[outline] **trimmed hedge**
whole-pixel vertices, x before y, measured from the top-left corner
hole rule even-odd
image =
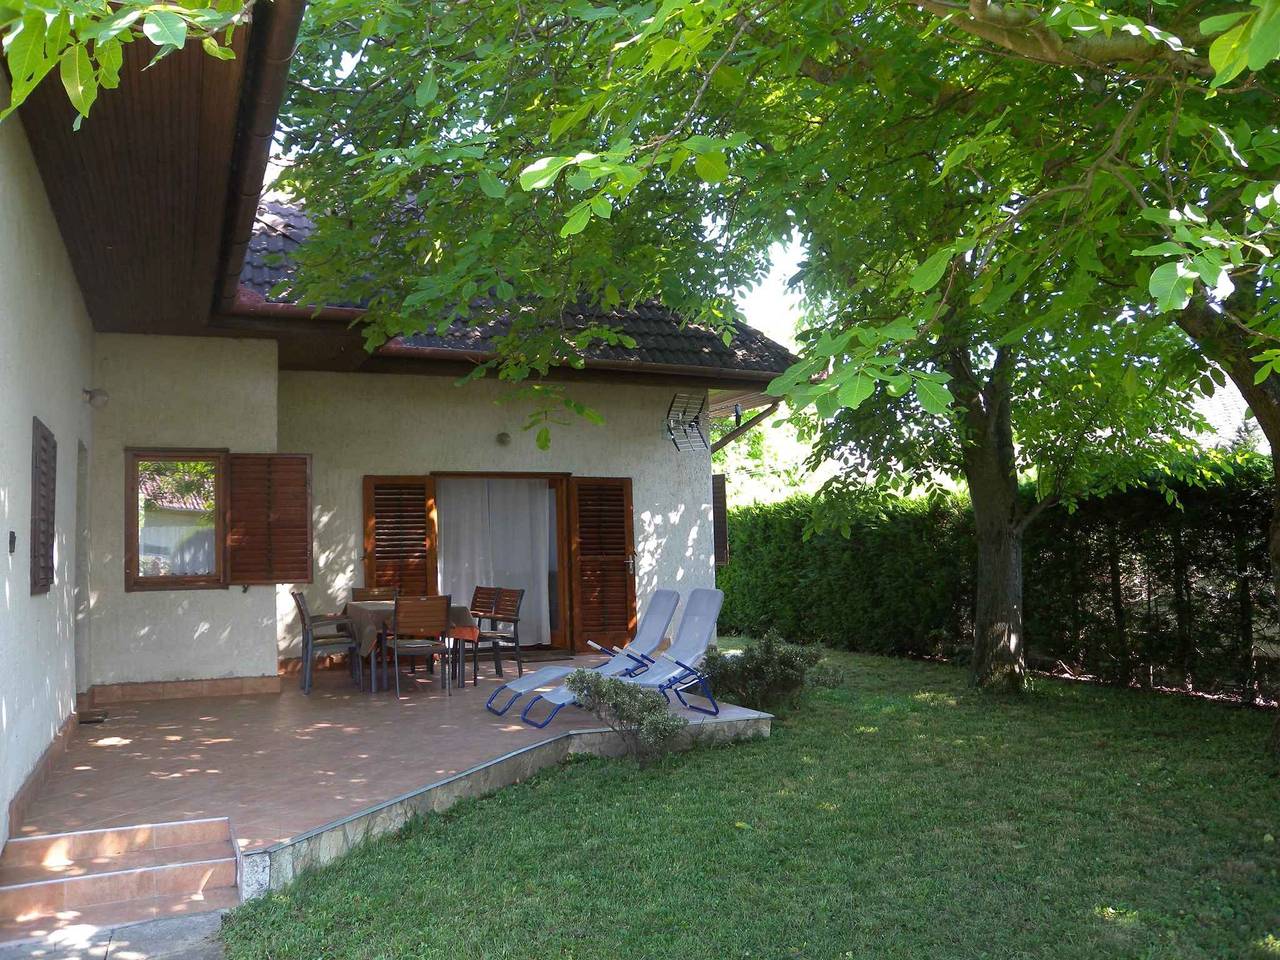
[[[1180,510],[1155,490],[1136,489],[1081,503],[1076,512],[1046,510],[1028,530],[1025,547],[1025,621],[1030,657],[1036,667],[1060,667],[1120,684],[1141,683],[1253,695],[1260,680],[1258,650],[1268,653],[1277,633],[1277,615],[1265,546],[1270,513],[1270,479],[1262,464],[1241,470],[1221,486],[1179,490]],[[721,623],[727,631],[758,635],[773,627],[789,640],[885,654],[965,658],[970,644],[975,552],[968,501],[962,497],[884,498],[868,493],[852,495],[840,512],[849,518],[848,537],[830,531],[803,538],[811,504],[809,497],[734,509],[729,515],[730,562],[717,579],[726,596]]]

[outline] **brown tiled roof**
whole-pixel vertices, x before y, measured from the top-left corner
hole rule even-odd
[[[602,323],[622,331],[637,342],[634,348],[596,344],[588,350],[587,361],[721,370],[757,374],[778,374],[796,361],[788,350],[746,324],[739,323],[728,346],[713,329],[682,323],[677,315],[656,302],[626,310],[603,311],[580,307],[567,310],[563,321],[572,329],[589,323]],[[272,290],[293,278],[292,253],[312,231],[314,225],[298,207],[265,200],[259,207],[257,220],[240,277],[241,287],[270,302],[289,302],[287,293],[273,295]],[[470,354],[491,352],[493,339],[509,330],[510,317],[498,316],[473,325],[459,322],[443,334],[426,333],[393,341],[385,350],[401,354],[425,351],[453,350]],[[332,304],[349,307],[357,304]]]

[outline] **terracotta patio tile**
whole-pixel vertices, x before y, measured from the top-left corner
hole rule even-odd
[[[20,833],[27,834],[229,815],[234,836],[256,847],[303,832],[516,749],[583,725],[581,718],[568,715],[545,732],[520,725],[514,713],[500,719],[485,712],[484,703],[497,682],[482,669],[481,683],[446,696],[424,673],[401,684],[407,695],[398,701],[390,691],[372,695],[353,690],[343,669],[318,672],[314,691],[308,698],[286,677],[281,693],[253,694],[256,683],[247,683],[245,695],[140,701],[111,705],[106,723],[79,729],[31,806]],[[156,685],[155,694],[172,691],[173,685]]]

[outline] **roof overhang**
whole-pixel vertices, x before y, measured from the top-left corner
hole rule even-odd
[[[227,335],[269,337],[278,341],[280,369],[446,376],[461,377],[496,357],[492,352],[388,343],[369,353],[357,326],[364,312],[357,308],[333,307],[314,308],[266,301],[242,290],[232,312],[214,313],[213,330]],[[581,370],[564,366],[553,368],[546,379],[558,382],[620,382],[710,390],[712,415],[731,416],[735,404],[744,409],[767,405],[773,400],[763,392],[776,373],[618,360],[588,359]]]
[[[155,48],[143,39],[126,45],[119,89],[103,91],[79,132],[71,130],[75,115],[55,71],[30,96],[19,112],[93,324],[99,331],[190,335],[207,332],[215,302],[225,293],[227,275],[238,277],[268,159],[271,140],[304,5],[303,0],[274,0],[255,5],[251,22],[237,29],[233,41],[235,60],[217,61],[194,44],[146,68]]]

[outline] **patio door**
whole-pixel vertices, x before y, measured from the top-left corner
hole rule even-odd
[[[570,497],[574,643],[578,650],[585,650],[587,639],[603,645],[623,645],[633,636],[636,622],[635,555],[634,551],[631,478],[601,478],[575,477],[570,480]]]
[[[435,481],[431,476],[364,476],[364,582],[366,586],[395,586],[405,595],[433,595],[437,593],[437,539]]]

